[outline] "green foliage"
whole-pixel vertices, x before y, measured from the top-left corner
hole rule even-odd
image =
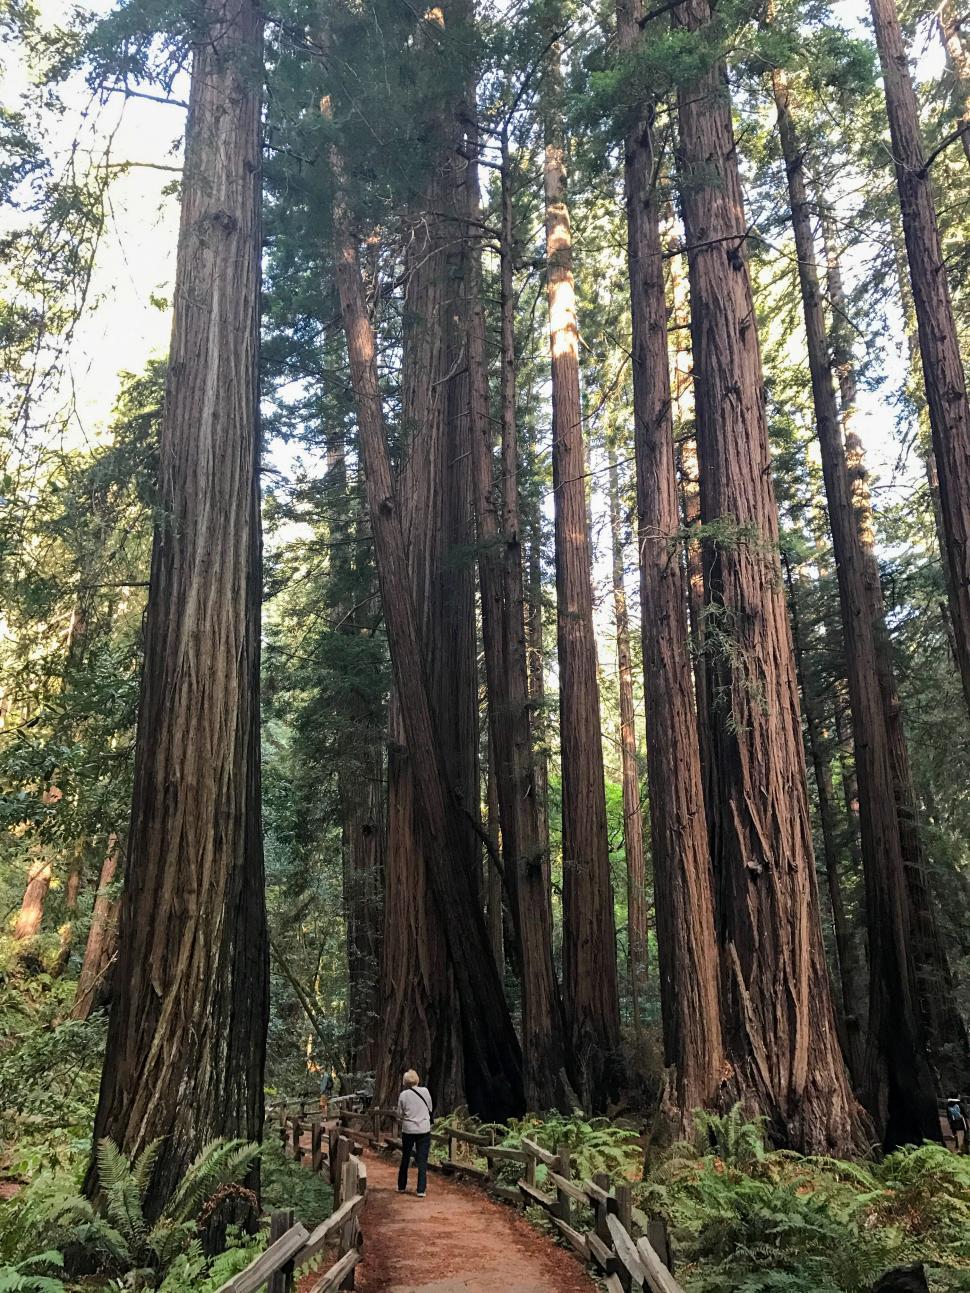
[[[63,1270],[63,1256],[57,1251],[49,1250],[24,1259],[15,1265],[0,1266],[0,1293],[63,1293],[64,1287],[62,1280],[51,1272]]]
[[[260,1154],[259,1146],[238,1140],[215,1140],[203,1148],[165,1203],[157,1220],[149,1222],[143,1209],[161,1144],[160,1140],[147,1147],[134,1162],[127,1159],[110,1140],[101,1140],[96,1151],[100,1199],[98,1207],[78,1192],[76,1180],[64,1174],[41,1176],[0,1210],[0,1255],[16,1261],[29,1257],[39,1232],[58,1250],[125,1279],[127,1284],[158,1286],[176,1261],[183,1258],[182,1271],[192,1268],[203,1257],[199,1234],[199,1216],[221,1189],[241,1182]]]
[[[309,1171],[284,1155],[278,1141],[267,1141],[263,1147],[261,1157],[261,1192],[264,1211],[269,1213],[282,1208],[292,1208],[301,1222],[310,1229],[330,1215],[333,1205],[332,1188],[324,1175]]]
[[[83,1022],[64,1018],[74,998],[74,983],[45,974],[22,974],[13,948],[5,949],[12,954],[6,985],[0,992],[0,1142],[4,1146],[0,1159],[0,1169],[13,1178],[30,1179],[41,1171],[70,1167],[86,1158],[90,1151],[90,1134],[98,1092],[106,1028],[104,1017],[96,1015]]]
[[[967,1210],[970,1204],[970,1163],[937,1145],[901,1150],[878,1164],[806,1157],[766,1148],[761,1123],[746,1121],[739,1105],[724,1115],[696,1114],[694,1140],[676,1143],[635,1191],[644,1209],[666,1215],[686,1269],[685,1284],[690,1293],[810,1293],[864,1293],[885,1268],[921,1260],[934,1267],[935,1288],[957,1290],[970,1271]]]
[[[227,1232],[225,1250],[212,1258],[207,1258],[194,1246],[188,1251],[178,1255],[170,1265],[162,1282],[159,1286],[160,1293],[217,1293],[224,1283],[243,1270],[262,1252],[265,1245],[262,1236],[253,1236],[231,1227]]]
[[[604,1118],[587,1119],[577,1112],[567,1118],[561,1115],[530,1116],[511,1122],[506,1137],[500,1142],[504,1147],[517,1148],[524,1136],[552,1153],[563,1147],[569,1150],[571,1174],[587,1180],[597,1172],[605,1172],[615,1177],[629,1176],[638,1168],[641,1153],[636,1131],[620,1126]]]

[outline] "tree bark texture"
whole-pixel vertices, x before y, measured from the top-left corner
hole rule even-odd
[[[864,448],[855,426],[857,383],[849,335],[843,321],[830,350],[840,387],[849,493],[855,530],[858,536],[863,584],[869,607],[875,655],[875,669],[884,722],[909,911],[908,937],[916,1006],[923,1028],[924,1041],[939,1091],[961,1085],[963,1074],[970,1070],[970,1047],[966,1027],[955,1001],[953,974],[940,932],[937,909],[929,881],[928,864],[894,664],[875,543],[875,525]],[[835,244],[830,240],[827,247],[828,279],[834,318],[847,319],[847,308]],[[899,265],[901,286],[907,288],[903,264]],[[927,446],[927,467],[932,462],[932,448]],[[810,244],[810,228],[802,237]],[[936,1135],[936,1121],[930,1124]]]
[[[680,523],[686,533],[683,545],[683,561],[685,569],[691,667],[694,686],[695,717],[705,804],[708,797],[707,785],[711,765],[706,670],[703,649],[704,585],[701,543],[689,533],[699,527],[701,522],[699,484],[694,416],[693,379],[690,333],[690,307],[686,268],[680,255],[669,259],[668,304],[668,351],[670,363],[673,432],[675,444],[675,464],[679,488]]]
[[[381,745],[372,741],[357,755],[354,784],[346,777],[339,778],[344,864],[343,891],[347,938],[348,974],[348,1016],[350,1027],[350,1069],[354,1072],[369,1072],[376,1069],[382,1024],[378,1013],[377,978],[381,955],[381,916],[385,842],[384,835],[383,757]]]
[[[913,294],[934,454],[937,466],[945,544],[942,556],[949,572],[948,595],[957,659],[966,703],[970,710],[970,407],[931,186],[920,131],[918,104],[894,0],[869,0],[882,73],[910,277]]]
[[[529,535],[526,561],[528,584],[526,607],[526,639],[528,658],[530,706],[533,718],[532,724],[535,766],[534,779],[539,807],[541,840],[544,848],[547,891],[551,892],[551,865],[549,857],[548,795],[549,791],[549,756],[546,717],[544,621],[541,550],[542,542],[542,520],[539,508],[534,508],[528,522]]]
[[[117,926],[119,902],[110,892],[117,871],[119,848],[116,839],[112,836],[101,868],[84,955],[79,975],[71,1018],[85,1020],[107,998],[112,977],[111,970],[117,951]]]
[[[722,956],[725,1045],[738,1091],[766,1116],[774,1139],[805,1151],[846,1152],[853,1140],[852,1102],[836,1032],[823,950],[793,652],[778,558],[778,515],[772,487],[761,363],[751,288],[744,253],[746,225],[724,64],[716,61],[679,91],[680,173],[689,265],[698,451],[703,522],[715,530],[705,540],[705,653],[708,669],[712,767],[711,787],[712,847]],[[711,19],[707,0],[690,0],[673,11],[674,23],[701,32]]]
[[[377,370],[375,342],[366,304],[355,236],[344,194],[344,163],[336,147],[330,150],[335,183],[334,224],[337,281],[349,357],[379,580],[400,711],[435,912],[445,937],[460,1007],[465,1087],[470,1109],[487,1120],[501,1120],[522,1112],[524,1105],[519,1047],[490,948],[482,910],[467,876],[479,862],[477,845],[471,857],[462,855],[467,846],[461,807],[455,801],[434,719],[419,617],[415,607],[404,530],[392,480]]]
[[[440,145],[435,169],[413,224],[407,264],[404,327],[402,413],[408,448],[397,486],[414,602],[451,789],[462,809],[456,828],[465,839],[458,857],[467,864],[480,853],[477,838],[466,814],[478,815],[478,692],[474,608],[474,571],[467,556],[472,540],[470,449],[467,409],[461,410],[460,384],[467,399],[467,372],[457,352],[461,345],[460,265],[452,248],[460,236],[454,125],[444,109],[435,113],[427,126]],[[404,1069],[414,1066],[431,1084],[439,1110],[465,1104],[460,1012],[444,934],[431,897],[421,822],[397,684],[392,691],[388,821],[389,840],[382,991],[385,1025],[377,1089],[384,1104],[395,1099]],[[480,892],[479,867],[475,864],[464,879],[473,893]]]
[[[486,880],[485,887],[485,907],[489,941],[500,976],[504,976],[505,964],[504,929],[505,909],[502,873],[491,857],[486,854],[485,865]],[[497,851],[501,850],[501,833],[493,755],[490,740],[489,747],[486,788],[487,812],[487,829]]]
[[[46,900],[49,892],[53,872],[51,863],[45,854],[41,853],[30,862],[23,898],[13,932],[13,938],[18,941],[25,941],[33,938],[39,933],[43,917]]]
[[[627,878],[627,906],[629,974],[634,1031],[638,1041],[641,1035],[641,1005],[646,993],[648,965],[646,874],[638,762],[629,619],[625,582],[623,542],[620,509],[620,486],[615,444],[608,444],[608,482],[612,565],[611,569],[617,651],[617,669],[620,715],[620,741],[624,844]]]
[[[859,790],[863,867],[866,884],[870,978],[869,1042],[864,1087],[869,1107],[894,1145],[931,1135],[938,1121],[919,1010],[919,992],[910,927],[911,920],[888,725],[879,682],[880,667],[874,620],[882,618],[881,598],[867,584],[866,554],[854,514],[849,473],[831,370],[809,205],[804,178],[804,153],[792,115],[788,81],[783,69],[772,71],[772,85],[787,176],[815,412],[839,591]]]
[[[625,191],[633,336],[633,387],[639,559],[651,830],[659,969],[666,1061],[675,1067],[678,1108],[685,1123],[692,1109],[715,1102],[723,1061],[718,953],[714,922],[714,900],[690,662],[685,571],[675,547],[680,518],[675,465],[665,297],[650,106],[645,104],[630,126],[625,142]],[[640,0],[619,0],[617,11],[620,44],[625,51],[635,48],[643,6]]]
[[[593,624],[590,541],[587,524],[586,475],[579,373],[579,350],[562,118],[560,54],[556,45],[544,80],[546,273],[551,358],[555,524],[560,733],[563,819],[563,985],[567,1022],[584,1108],[599,1110],[616,1090],[619,1065],[619,1010],[613,899],[608,845],[595,635]]]
[[[935,18],[946,54],[948,67],[953,79],[952,91],[954,104],[958,115],[958,124],[962,129],[961,142],[966,159],[970,163],[970,60],[965,49],[961,25],[966,19],[956,11],[950,0],[943,0],[935,11]]]
[[[465,234],[470,247],[467,312],[467,353],[471,397],[470,411],[482,624],[488,699],[488,718],[502,832],[503,857],[521,960],[523,1074],[528,1108],[572,1110],[576,1100],[568,1077],[564,1019],[552,952],[552,917],[547,880],[547,859],[535,789],[523,603],[522,559],[518,525],[518,499],[509,495],[517,488],[516,476],[504,478],[502,491],[496,488],[488,394],[485,317],[482,298],[480,240],[471,238],[481,210],[476,164],[468,167],[468,222]],[[514,371],[503,367],[503,462],[516,458]],[[471,138],[467,152],[474,157],[478,138]],[[503,304],[509,286],[502,275]]]
[[[855,950],[843,898],[839,820],[822,706],[807,667],[798,601],[798,590],[787,560],[785,570],[797,670],[802,699],[808,749],[815,780],[827,883],[835,946],[835,960],[839,983],[842,1010],[843,1048],[855,1089],[863,1089],[865,1074],[863,1040],[860,1025],[860,1011],[863,1005],[863,994],[858,980]]]
[[[208,0],[205,37],[194,50],[171,348],[160,448],[160,512],[153,550],[131,821],[120,917],[118,966],[94,1138],[111,1137],[129,1156],[164,1138],[146,1207],[155,1213],[202,1145],[218,1135],[260,1140],[263,1126],[263,1074],[268,1013],[268,962],[260,807],[259,682],[261,572],[258,376],[260,265],[262,18],[254,4]]]

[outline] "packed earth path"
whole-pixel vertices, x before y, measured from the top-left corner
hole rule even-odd
[[[361,1219],[364,1256],[356,1274],[359,1293],[591,1293],[597,1287],[573,1257],[541,1234],[511,1208],[489,1198],[483,1191],[436,1173],[429,1176],[427,1197],[419,1200],[414,1191],[414,1171],[407,1195],[397,1193],[397,1161],[384,1156],[367,1154],[368,1196]]]

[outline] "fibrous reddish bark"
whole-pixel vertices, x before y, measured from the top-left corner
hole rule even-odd
[[[675,1068],[677,1105],[685,1122],[694,1108],[712,1104],[717,1094],[723,1059],[719,989],[719,962],[714,924],[714,902],[688,644],[687,593],[684,568],[670,548],[680,527],[667,344],[667,317],[657,200],[653,171],[652,111],[646,104],[630,127],[625,143],[625,191],[633,334],[633,376],[639,555],[650,807],[659,968],[666,1058]],[[643,9],[640,0],[619,0],[617,11],[621,48],[635,48]]]
[[[337,147],[331,148],[331,161],[335,181],[334,226],[337,283],[348,349],[379,580],[397,694],[436,913],[445,937],[460,1006],[465,1086],[470,1109],[488,1119],[505,1119],[524,1110],[521,1055],[490,948],[480,904],[467,879],[472,868],[478,865],[478,848],[471,857],[463,856],[465,835],[460,807],[453,798],[434,719],[418,617],[414,604],[403,526],[392,480],[377,370],[374,336],[367,309],[356,242],[344,192],[344,165]]]
[[[110,892],[116,874],[120,849],[116,840],[113,836],[108,843],[108,848],[101,868],[85,950],[77,985],[74,1004],[71,1013],[73,1019],[85,1019],[108,997],[111,978],[111,969],[117,953],[117,933],[118,901]]]
[[[586,1108],[601,1109],[616,1090],[619,1067],[619,1012],[613,901],[608,844],[596,650],[592,608],[591,557],[586,504],[586,474],[579,374],[579,350],[563,133],[559,49],[555,44],[544,82],[545,142],[544,181],[553,436],[552,459],[554,485],[560,733],[562,781],[563,915],[563,985],[567,1024],[582,1097]]]
[[[19,913],[14,927],[13,936],[15,940],[22,941],[34,938],[40,930],[47,896],[49,891],[53,872],[52,864],[45,854],[41,854],[33,859],[28,869],[27,880]]]
[[[156,1213],[203,1144],[220,1135],[259,1141],[263,1126],[263,1074],[268,1006],[268,964],[260,810],[259,683],[261,572],[258,375],[260,265],[262,17],[254,4],[209,0],[193,60],[171,350],[160,442],[159,516],[153,550],[130,831],[120,917],[118,965],[94,1137],[111,1137],[126,1154],[135,1155],[159,1137],[162,1143],[146,1205],[149,1215]],[[97,1188],[93,1166],[87,1187]]]
[[[894,0],[869,0],[882,73],[909,271],[913,295],[934,454],[936,460],[944,538],[943,558],[948,570],[948,597],[955,650],[966,703],[970,710],[970,407],[930,179],[921,138],[918,104]]]
[[[467,303],[467,349],[470,391],[470,412],[483,640],[488,696],[488,718],[502,832],[502,852],[521,962],[523,1077],[528,1108],[572,1110],[575,1100],[567,1074],[564,1018],[552,954],[552,917],[546,876],[548,863],[535,790],[523,604],[523,583],[516,476],[504,478],[501,500],[495,482],[487,382],[485,322],[481,288],[480,242],[472,243]],[[503,363],[503,462],[511,465],[517,457],[514,415],[514,367]],[[469,238],[480,215],[477,167],[472,164],[466,181],[469,193],[467,234]],[[510,293],[509,266],[502,275],[503,305]],[[478,139],[469,139],[468,153],[474,157]],[[503,309],[503,329],[509,325]]]
[[[425,653],[433,709],[441,732],[450,787],[464,810],[456,826],[464,839],[460,856],[466,863],[480,851],[468,814],[478,815],[478,687],[474,611],[474,571],[467,558],[473,536],[466,365],[455,361],[463,333],[457,299],[463,267],[454,250],[461,227],[457,147],[459,132],[456,105],[435,104],[426,127],[436,146],[435,168],[414,218],[407,260],[403,354],[402,415],[407,438],[406,458],[397,482],[412,594]],[[384,1024],[377,1078],[377,1098],[387,1105],[397,1096],[403,1071],[413,1066],[429,1081],[439,1110],[465,1104],[460,1012],[443,931],[430,893],[426,854],[397,684],[391,699],[385,937],[381,976]],[[464,877],[474,892],[481,888],[478,865]],[[420,33],[422,42],[435,38],[429,27]]]
[[[870,1109],[878,1117],[886,1104],[887,1134],[894,1145],[923,1137],[938,1123],[918,1009],[917,980],[909,931],[910,917],[888,732],[878,678],[879,667],[871,592],[867,589],[865,554],[853,510],[849,476],[831,370],[810,213],[804,177],[804,153],[793,121],[787,76],[781,68],[772,71],[772,84],[788,183],[815,412],[839,591],[858,780],[870,965],[869,1043],[864,1087]]]
[[[846,1151],[853,1141],[852,1103],[837,1037],[822,944],[793,651],[779,569],[777,508],[772,488],[762,371],[750,281],[744,256],[745,218],[724,64],[716,61],[679,91],[680,174],[689,266],[697,437],[703,522],[717,532],[705,543],[705,649],[710,689],[712,846],[723,973],[724,1039],[737,1087],[766,1116],[774,1138],[803,1150]],[[673,21],[691,31],[702,31],[711,19],[707,0],[688,0],[673,10]]]
[[[620,741],[624,846],[627,876],[628,955],[632,1013],[635,1035],[639,1039],[641,1032],[641,1003],[645,995],[647,974],[647,915],[645,862],[637,751],[629,621],[625,583],[624,560],[620,513],[619,480],[615,445],[608,444],[608,482],[612,563],[612,579],[617,650],[617,669],[620,717]]]
[[[863,444],[855,428],[857,383],[850,341],[844,322],[847,310],[838,259],[830,228],[827,235],[828,282],[834,317],[839,320],[831,350],[841,396],[841,419],[845,437],[844,453],[838,456],[846,472],[851,521],[857,539],[862,601],[868,606],[874,657],[873,666],[884,726],[880,734],[888,750],[892,794],[903,867],[907,913],[906,935],[917,1029],[940,1090],[959,1084],[970,1063],[970,1046],[965,1025],[955,1002],[953,978],[928,878],[928,860],[921,827],[901,701],[895,671],[875,545],[875,526]],[[897,1126],[897,1113],[890,1118],[889,1136],[893,1143],[905,1143],[917,1134],[910,1124],[912,1102],[897,1094],[903,1126]],[[801,243],[814,254],[809,271],[816,267],[808,213],[802,219]],[[938,1135],[938,1119],[923,1106],[926,1134]],[[804,201],[804,186],[799,167],[794,176]],[[870,744],[874,735],[866,728],[862,737]],[[815,272],[817,311],[822,316]],[[825,327],[821,316],[816,331]]]
[[[946,54],[950,73],[953,79],[953,97],[958,116],[958,125],[962,128],[961,141],[965,156],[970,163],[970,59],[964,45],[962,26],[965,19],[956,12],[950,0],[944,0],[935,10],[935,17]]]

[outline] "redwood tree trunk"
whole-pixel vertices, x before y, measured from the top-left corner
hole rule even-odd
[[[490,856],[486,856],[485,863],[486,884],[485,889],[485,907],[489,941],[500,976],[504,976],[505,964],[504,929],[505,910],[502,873]],[[494,773],[494,757],[489,740],[486,796],[487,800],[487,824],[489,835],[496,850],[500,850],[500,825],[496,781]]]
[[[965,19],[956,12],[950,0],[944,0],[935,11],[935,16],[953,79],[953,97],[958,116],[958,125],[963,128],[961,142],[966,158],[970,163],[970,60],[965,49],[961,27]]]
[[[960,1086],[963,1074],[970,1069],[970,1044],[964,1022],[955,1002],[955,991],[949,959],[941,937],[936,907],[928,877],[928,860],[922,832],[899,691],[896,679],[875,544],[875,528],[863,443],[854,428],[857,384],[850,340],[845,327],[846,304],[835,244],[828,242],[828,283],[834,314],[840,321],[831,350],[840,388],[849,494],[854,528],[858,536],[862,575],[874,640],[876,677],[885,727],[908,906],[909,959],[914,978],[913,993],[931,1066],[936,1074],[938,1088]],[[810,228],[803,231],[803,242],[811,247]],[[932,1134],[937,1135],[935,1118],[929,1123]],[[911,1138],[911,1132],[905,1128],[900,1134]]]
[[[444,932],[460,1005],[465,1084],[470,1109],[487,1120],[501,1120],[524,1111],[521,1054],[490,948],[481,908],[467,878],[478,862],[478,848],[469,858],[460,805],[455,803],[435,724],[418,617],[414,605],[403,528],[392,479],[378,378],[373,330],[368,316],[356,242],[344,192],[344,170],[339,151],[331,149],[331,159],[335,182],[334,225],[337,281],[349,357],[379,580],[400,713],[421,823],[429,877],[438,921]]]
[[[625,192],[633,335],[633,384],[639,556],[650,811],[660,985],[666,1059],[676,1070],[677,1105],[685,1123],[694,1108],[710,1105],[716,1098],[723,1060],[718,958],[714,922],[714,901],[699,752],[698,725],[691,683],[685,571],[679,560],[671,558],[670,545],[680,523],[675,464],[665,298],[657,200],[653,174],[652,110],[644,108],[630,127],[625,143]],[[643,10],[642,0],[620,0],[617,9],[620,44],[626,50],[635,47]]]
[[[86,1019],[108,997],[110,984],[113,978],[111,971],[117,953],[117,936],[118,900],[111,896],[110,889],[116,875],[119,852],[117,841],[112,836],[102,865],[91,917],[91,922],[76,990],[75,1000],[71,1013],[73,1019]]]
[[[617,1090],[620,1032],[613,898],[609,857],[596,652],[592,605],[591,556],[586,507],[586,475],[579,373],[579,350],[562,120],[561,74],[557,44],[545,80],[545,209],[553,435],[552,458],[554,491],[562,799],[563,897],[563,968],[566,1017],[584,1108],[600,1110]]]
[[[52,878],[52,863],[42,855],[34,858],[29,867],[24,894],[13,933],[14,940],[22,941],[34,938],[39,933],[44,913],[44,909]]]
[[[620,513],[619,480],[615,447],[611,442],[608,447],[609,465],[608,481],[612,558],[612,580],[617,650],[617,666],[620,714],[620,736],[624,845],[627,875],[628,951],[632,1011],[635,1034],[639,1042],[641,1031],[641,1004],[645,993],[648,967],[646,882],[643,829],[637,756],[633,680]]]
[[[762,370],[750,282],[744,255],[745,217],[724,64],[717,61],[679,92],[682,199],[688,250],[702,520],[721,532],[705,544],[705,650],[709,680],[712,844],[723,967],[726,1051],[734,1069],[733,1083],[767,1118],[774,1139],[805,1151],[846,1152],[853,1141],[852,1104],[834,1021],[822,943],[794,660],[778,559],[778,515],[772,487]],[[707,0],[688,0],[673,11],[674,21],[691,31],[702,31],[711,19]]]
[[[219,1135],[259,1141],[263,1125],[263,1076],[268,1008],[268,967],[260,806],[259,673],[261,574],[258,377],[260,261],[262,16],[253,4],[208,0],[205,36],[195,48],[187,132],[172,342],[160,447],[160,515],[153,551],[131,821],[120,915],[119,960],[94,1137],[110,1137],[129,1156],[163,1138],[146,1208],[154,1215],[204,1143]],[[87,1187],[97,1188],[94,1166]]]
[[[869,0],[882,73],[910,277],[912,286],[933,446],[937,466],[945,544],[943,557],[949,573],[948,593],[956,654],[966,702],[970,709],[970,408],[930,180],[920,132],[918,105],[894,0]]]
[[[827,883],[835,944],[835,958],[841,997],[845,1055],[855,1088],[863,1089],[865,1074],[863,1045],[859,1016],[863,993],[857,980],[856,961],[851,932],[845,911],[841,878],[839,817],[836,807],[831,758],[827,752],[823,718],[819,701],[806,667],[796,590],[789,564],[786,559],[785,568],[795,653],[805,719],[808,748],[815,780]]]
[[[506,879],[513,902],[513,914],[521,960],[522,1020],[521,1031],[526,1102],[529,1108],[571,1110],[576,1102],[567,1074],[564,1020],[552,952],[552,919],[546,875],[547,859],[535,789],[523,607],[523,586],[516,475],[505,479],[500,503],[495,483],[487,383],[485,322],[481,290],[480,241],[472,246],[467,315],[467,348],[471,398],[470,409],[483,637],[488,697],[489,734],[494,761]],[[503,363],[503,461],[510,464],[516,459],[514,366]],[[469,208],[468,241],[481,212],[475,162],[468,170]],[[502,272],[503,307],[510,293],[510,263]],[[468,154],[475,155],[477,139],[469,140]],[[503,333],[508,324],[503,308]]]
[[[472,536],[464,526],[470,467],[467,417],[462,420],[454,384],[460,321],[455,304],[462,267],[451,251],[460,229],[455,170],[455,121],[438,102],[426,126],[436,145],[435,167],[415,217],[407,262],[403,351],[402,418],[407,435],[405,460],[397,481],[412,596],[425,655],[433,709],[441,731],[450,789],[464,809],[455,827],[464,838],[459,857],[468,862],[480,852],[466,813],[478,814],[478,687],[471,566],[466,559]],[[407,741],[400,692],[392,686],[384,949],[381,974],[384,1030],[378,1068],[377,1097],[385,1105],[396,1099],[403,1071],[412,1066],[428,1080],[442,1112],[466,1103],[460,1009],[443,929],[432,898],[411,754]],[[480,889],[479,865],[464,878],[474,893]]]
[[[771,75],[787,177],[803,307],[814,404],[838,582],[859,789],[863,868],[866,884],[870,979],[869,1050],[864,1084],[870,1109],[885,1127],[888,1141],[895,1146],[931,1134],[938,1121],[919,1010],[919,994],[910,933],[910,911],[887,721],[880,690],[873,596],[867,585],[866,557],[853,511],[848,470],[831,370],[811,221],[803,170],[804,155],[792,117],[786,73],[777,68]]]

